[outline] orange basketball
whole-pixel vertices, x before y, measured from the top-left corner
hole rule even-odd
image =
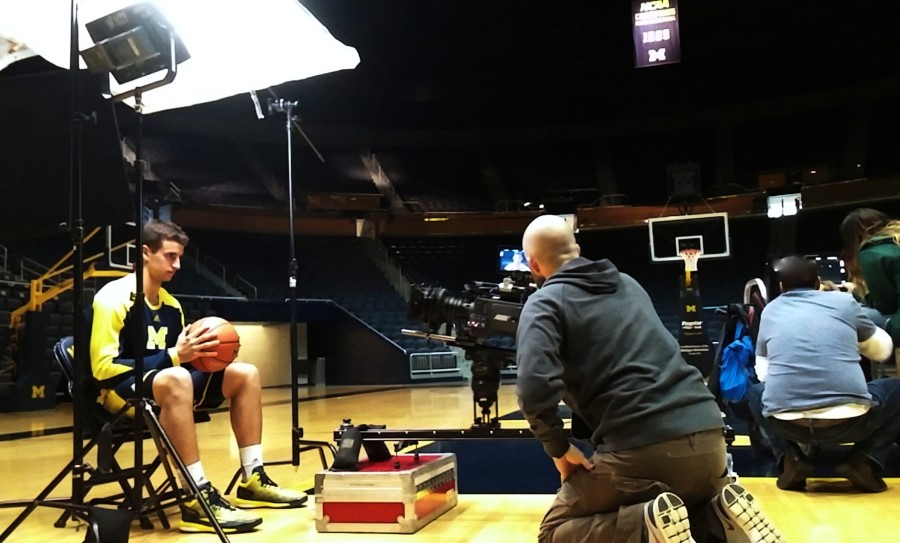
[[[194,322],[194,327],[204,327],[208,329],[208,333],[215,333],[220,343],[215,349],[217,354],[213,357],[199,357],[191,361],[191,365],[198,370],[205,372],[213,372],[222,371],[228,365],[234,361],[238,354],[240,347],[240,338],[234,326],[228,321],[219,317],[206,317]]]

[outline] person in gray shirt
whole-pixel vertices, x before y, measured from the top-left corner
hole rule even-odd
[[[881,476],[891,447],[900,432],[900,379],[882,379],[866,382],[860,362],[860,354],[875,361],[884,361],[894,352],[890,336],[871,321],[849,293],[822,291],[815,261],[791,255],[776,262],[774,266],[783,293],[762,310],[756,349],[756,373],[761,382],[748,392],[749,405],[755,419],[766,434],[781,471],[776,484],[782,490],[803,490],[814,466],[802,451],[801,444],[811,445],[855,443],[835,470],[863,492],[883,492],[887,487]]]

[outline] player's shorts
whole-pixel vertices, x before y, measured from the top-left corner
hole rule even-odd
[[[193,384],[194,409],[210,409],[220,406],[225,400],[222,390],[224,371],[209,373],[193,369],[188,363],[183,366],[189,370]],[[124,408],[127,399],[134,399],[140,397],[135,385],[137,381],[135,376],[130,376],[119,383],[112,389],[101,390],[99,401],[108,412],[116,414]],[[143,385],[143,396],[152,398],[153,381],[158,374],[158,370],[150,370],[144,374]],[[133,416],[133,412],[129,412],[129,416]]]

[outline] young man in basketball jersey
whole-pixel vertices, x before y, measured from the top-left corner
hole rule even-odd
[[[192,369],[190,362],[200,357],[215,356],[216,334],[196,326],[184,326],[184,316],[179,302],[162,287],[180,268],[180,259],[189,240],[181,228],[171,222],[151,220],[143,228],[143,288],[145,299],[141,321],[146,330],[146,342],[143,354],[143,388],[145,397],[152,397],[161,408],[160,422],[225,532],[234,533],[252,530],[262,522],[262,518],[233,507],[208,481],[201,464],[193,414],[194,407],[216,407],[226,399],[230,400],[231,423],[237,442],[244,475],[238,487],[235,503],[242,507],[299,507],[307,501],[305,493],[279,488],[266,474],[263,468],[261,441],[262,420],[260,378],[255,365],[233,361],[221,372],[205,373]],[[135,274],[130,274],[107,284],[97,292],[93,301],[90,352],[92,372],[101,389],[100,402],[108,410],[116,414],[125,404],[125,400],[136,396],[135,386],[133,337],[135,288]],[[186,532],[210,532],[214,531],[196,499],[183,506],[179,530]]]
[[[739,485],[728,482],[722,416],[699,371],[682,360],[677,342],[661,323],[646,292],[633,278],[619,272],[609,260],[592,261],[582,258],[571,227],[559,216],[545,215],[534,220],[524,232],[523,243],[533,277],[539,288],[523,306],[517,333],[517,391],[520,407],[531,428],[560,473],[562,486],[540,527],[539,541],[560,543],[588,541],[626,543],[692,541],[692,528],[699,541],[782,542],[782,536],[759,510],[752,495]],[[562,399],[589,428],[594,451],[590,460],[568,440],[557,409]]]

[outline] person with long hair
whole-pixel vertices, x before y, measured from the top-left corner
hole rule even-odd
[[[840,230],[844,245],[843,255],[850,279],[856,286],[854,292],[869,309],[868,316],[891,335],[894,345],[900,347],[900,222],[880,211],[868,208],[860,208],[849,213],[841,223]]]

